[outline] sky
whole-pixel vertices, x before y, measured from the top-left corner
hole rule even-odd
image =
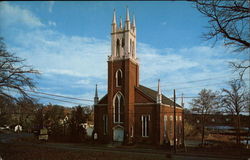
[[[229,87],[227,82],[238,76],[229,65],[229,62],[238,61],[246,57],[242,54],[232,52],[232,48],[225,47],[222,42],[218,42],[214,45],[213,41],[204,41],[201,34],[207,31],[208,19],[195,9],[193,2],[176,1],[146,2],[122,1],[118,2],[86,1],[82,1],[68,2],[64,1],[20,2],[0,2],[0,36],[3,37],[9,51],[26,60],[26,64],[32,66],[43,74],[36,78],[37,86],[36,91],[83,99],[93,100],[95,88],[95,84],[98,84],[98,90],[100,98],[107,93],[107,58],[111,53],[111,37],[110,37],[112,18],[114,7],[116,10],[117,22],[120,15],[125,20],[125,10],[128,5],[130,12],[130,16],[135,15],[136,19],[137,39],[137,57],[139,58],[140,70],[140,84],[141,84],[156,90],[157,84],[157,79],[161,80],[162,93],[168,97],[173,97],[173,89],[176,89],[177,98],[183,94],[188,97],[196,97],[202,88],[206,88],[214,91]],[[48,103],[59,104],[70,107],[76,105],[68,103],[39,97],[39,103],[48,104]],[[85,105],[91,105],[93,102],[70,100],[66,100]],[[184,98],[185,107],[189,107],[190,98]],[[176,100],[180,104],[180,97]]]

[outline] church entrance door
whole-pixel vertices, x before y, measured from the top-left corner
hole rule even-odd
[[[123,142],[124,136],[124,131],[123,127],[118,126],[114,128],[113,131],[113,141],[119,142]]]

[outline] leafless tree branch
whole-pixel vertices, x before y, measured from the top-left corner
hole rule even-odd
[[[227,46],[231,46],[235,48],[234,51],[237,52],[244,52],[249,56],[246,60],[250,61],[250,31],[249,33],[250,27],[250,8],[249,10],[250,2],[247,0],[240,0],[242,1],[234,0],[230,1],[216,0],[194,0],[196,3],[196,9],[204,15],[209,18],[208,32],[203,34],[203,39],[208,40],[215,39],[214,44],[219,40],[224,40],[224,44]],[[240,72],[241,79],[247,69],[250,69],[250,66],[244,64],[238,65],[236,62],[232,62],[236,64],[230,65]]]
[[[0,38],[0,96],[2,96],[6,98],[10,98],[17,101],[17,97],[13,95],[13,93],[17,93],[22,96],[25,97],[29,97],[27,93],[26,93],[24,89],[28,87],[28,88],[33,89],[35,86],[35,81],[30,77],[35,75],[35,76],[39,75],[39,71],[38,71],[34,69],[30,66],[24,65],[25,60],[18,57],[14,54],[8,52],[2,38]]]
[[[246,98],[245,100],[246,93],[243,82],[239,80],[232,80],[230,83],[230,90],[226,89],[222,89],[221,104],[225,109],[225,110],[234,115],[236,115],[236,133],[237,131],[236,137],[236,141],[238,145],[240,142],[240,113],[244,111],[246,108]]]

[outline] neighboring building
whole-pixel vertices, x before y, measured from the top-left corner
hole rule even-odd
[[[139,143],[154,144],[159,145],[164,143],[173,144],[174,130],[174,112],[173,101],[161,94],[160,83],[158,80],[158,91],[155,91],[139,84],[139,64],[136,55],[136,29],[135,20],[134,16],[132,24],[130,23],[129,12],[127,8],[126,19],[124,26],[122,24],[122,18],[120,21],[120,25],[117,27],[116,20],[116,15],[114,10],[111,36],[112,40],[111,47],[112,54],[108,58],[108,92],[104,97],[99,100],[97,92],[97,86],[96,89],[94,111],[94,134],[96,134],[97,140],[104,143],[109,143],[114,141],[123,142],[123,144]],[[177,125],[176,130],[177,142],[180,144],[182,140],[182,119],[183,111],[182,107],[177,104],[176,111],[176,123]]]
[[[233,127],[237,124],[237,120],[236,115],[226,114],[207,114],[206,117],[205,121],[206,126],[214,127],[223,126],[229,126]],[[202,121],[202,115],[200,114],[189,113],[185,113],[185,121],[190,124],[191,124],[194,126],[200,126]],[[247,115],[240,115],[240,125],[245,128],[250,127],[250,117]]]
[[[83,123],[79,125],[82,126],[85,130],[86,128],[86,134],[88,137],[92,137],[94,128],[94,125],[87,123]]]

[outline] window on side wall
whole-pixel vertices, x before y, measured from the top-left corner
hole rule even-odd
[[[167,133],[167,115],[164,115],[164,137],[166,137]]]
[[[104,135],[107,135],[108,133],[108,115],[103,115],[103,119],[104,129]]]
[[[141,118],[142,124],[141,122],[142,126],[142,137],[149,137],[149,129],[150,115],[142,115]]]
[[[118,69],[116,73],[116,87],[120,87],[122,84],[122,76],[123,78],[122,73],[121,69]]]

